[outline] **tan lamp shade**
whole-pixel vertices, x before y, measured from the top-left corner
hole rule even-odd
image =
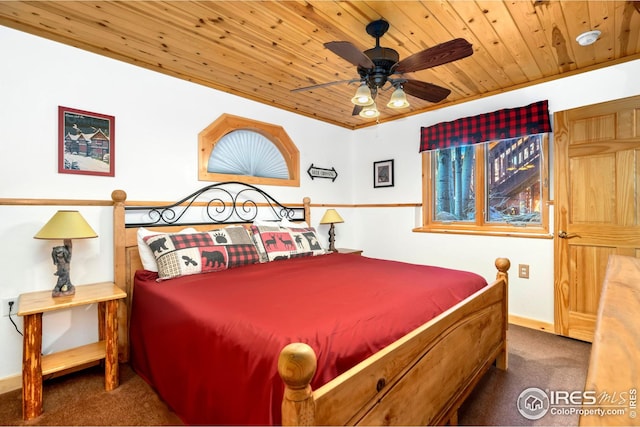
[[[324,224],[343,223],[344,221],[343,219],[338,213],[335,209],[328,209],[325,213],[320,221],[320,224]]]
[[[96,233],[77,210],[59,210],[42,228],[34,237],[38,239],[74,239],[93,238],[98,237]]]

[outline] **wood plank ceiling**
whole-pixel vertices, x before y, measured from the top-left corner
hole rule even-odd
[[[380,45],[397,50],[401,60],[417,52],[455,38],[464,38],[473,45],[473,55],[451,63],[412,73],[407,78],[429,82],[450,89],[452,94],[436,105],[409,95],[410,108],[398,110],[386,107],[391,91],[388,84],[378,93],[379,123],[573,74],[640,58],[640,1],[554,0],[346,1],[0,1],[0,24],[153,70],[344,127],[354,129],[375,124],[376,120],[352,115],[353,105],[350,100],[359,84],[348,82],[297,92],[291,90],[318,84],[359,78],[356,67],[324,47],[323,42],[348,41],[363,50],[375,47],[375,40],[364,29],[369,22],[382,18],[390,22],[390,28],[380,41]],[[584,47],[576,43],[576,37],[583,32],[598,29],[602,34],[594,44]]]

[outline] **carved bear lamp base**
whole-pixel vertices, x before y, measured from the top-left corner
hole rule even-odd
[[[75,288],[70,280],[70,265],[72,253],[72,244],[70,239],[64,239],[64,246],[57,246],[52,249],[52,257],[54,265],[56,265],[56,271],[54,275],[58,276],[57,282],[52,292],[52,297],[70,296],[75,294]]]
[[[74,286],[70,283],[68,284],[63,286],[59,292],[55,287],[52,293],[52,297],[57,297],[70,296],[75,294],[75,286]]]

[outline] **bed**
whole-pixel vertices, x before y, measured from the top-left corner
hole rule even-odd
[[[119,314],[120,359],[129,362],[187,424],[263,425],[412,424],[438,424],[455,422],[458,408],[492,363],[506,370],[507,286],[508,259],[496,259],[497,279],[491,283],[469,272],[336,253],[324,254],[310,225],[310,200],[306,197],[302,204],[282,205],[258,187],[237,183],[212,184],[171,205],[142,206],[126,202],[125,192],[113,191],[116,281],[129,295]],[[149,254],[141,253],[140,234],[156,256],[158,272],[147,270]],[[191,247],[204,238],[207,251]],[[167,264],[157,252],[175,254]],[[190,271],[199,259],[201,271]]]

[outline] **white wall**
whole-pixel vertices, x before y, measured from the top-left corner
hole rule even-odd
[[[548,98],[552,111],[638,94],[640,83],[630,78],[640,72],[640,61],[448,108],[357,131],[351,131],[125,64],[0,26],[0,51],[4,54],[0,66],[0,198],[44,198],[108,200],[113,189],[125,189],[130,200],[172,200],[206,184],[197,180],[197,134],[224,112],[283,126],[301,152],[301,187],[269,187],[265,189],[284,202],[296,202],[309,195],[314,203],[421,203],[420,184],[421,162],[418,150],[420,127],[458,118]],[[415,208],[339,208],[346,223],[336,225],[337,246],[363,248],[369,256],[454,267],[464,266],[489,278],[494,277],[493,258],[508,255],[514,263],[530,263],[532,276],[527,282],[513,277],[510,299],[512,313],[546,322],[553,322],[553,267],[552,240],[444,235],[410,232],[420,222]],[[0,206],[0,260],[3,274],[0,278],[0,300],[25,292],[52,289],[56,281],[49,251],[56,243],[31,238],[60,206]],[[116,116],[116,177],[57,174],[57,109],[59,105]],[[71,277],[75,285],[113,279],[111,208],[102,207],[82,207],[81,212],[99,234],[97,239],[75,241]],[[48,353],[96,339],[95,306],[44,316],[44,353]],[[20,374],[22,341],[6,318],[0,318],[0,379]],[[372,162],[394,158],[395,162],[395,187],[374,189],[372,185]],[[311,163],[320,167],[335,167],[339,174],[337,181],[310,179],[305,171]],[[315,226],[325,209],[313,209],[312,222]],[[321,236],[326,236],[327,226],[318,226]]]

